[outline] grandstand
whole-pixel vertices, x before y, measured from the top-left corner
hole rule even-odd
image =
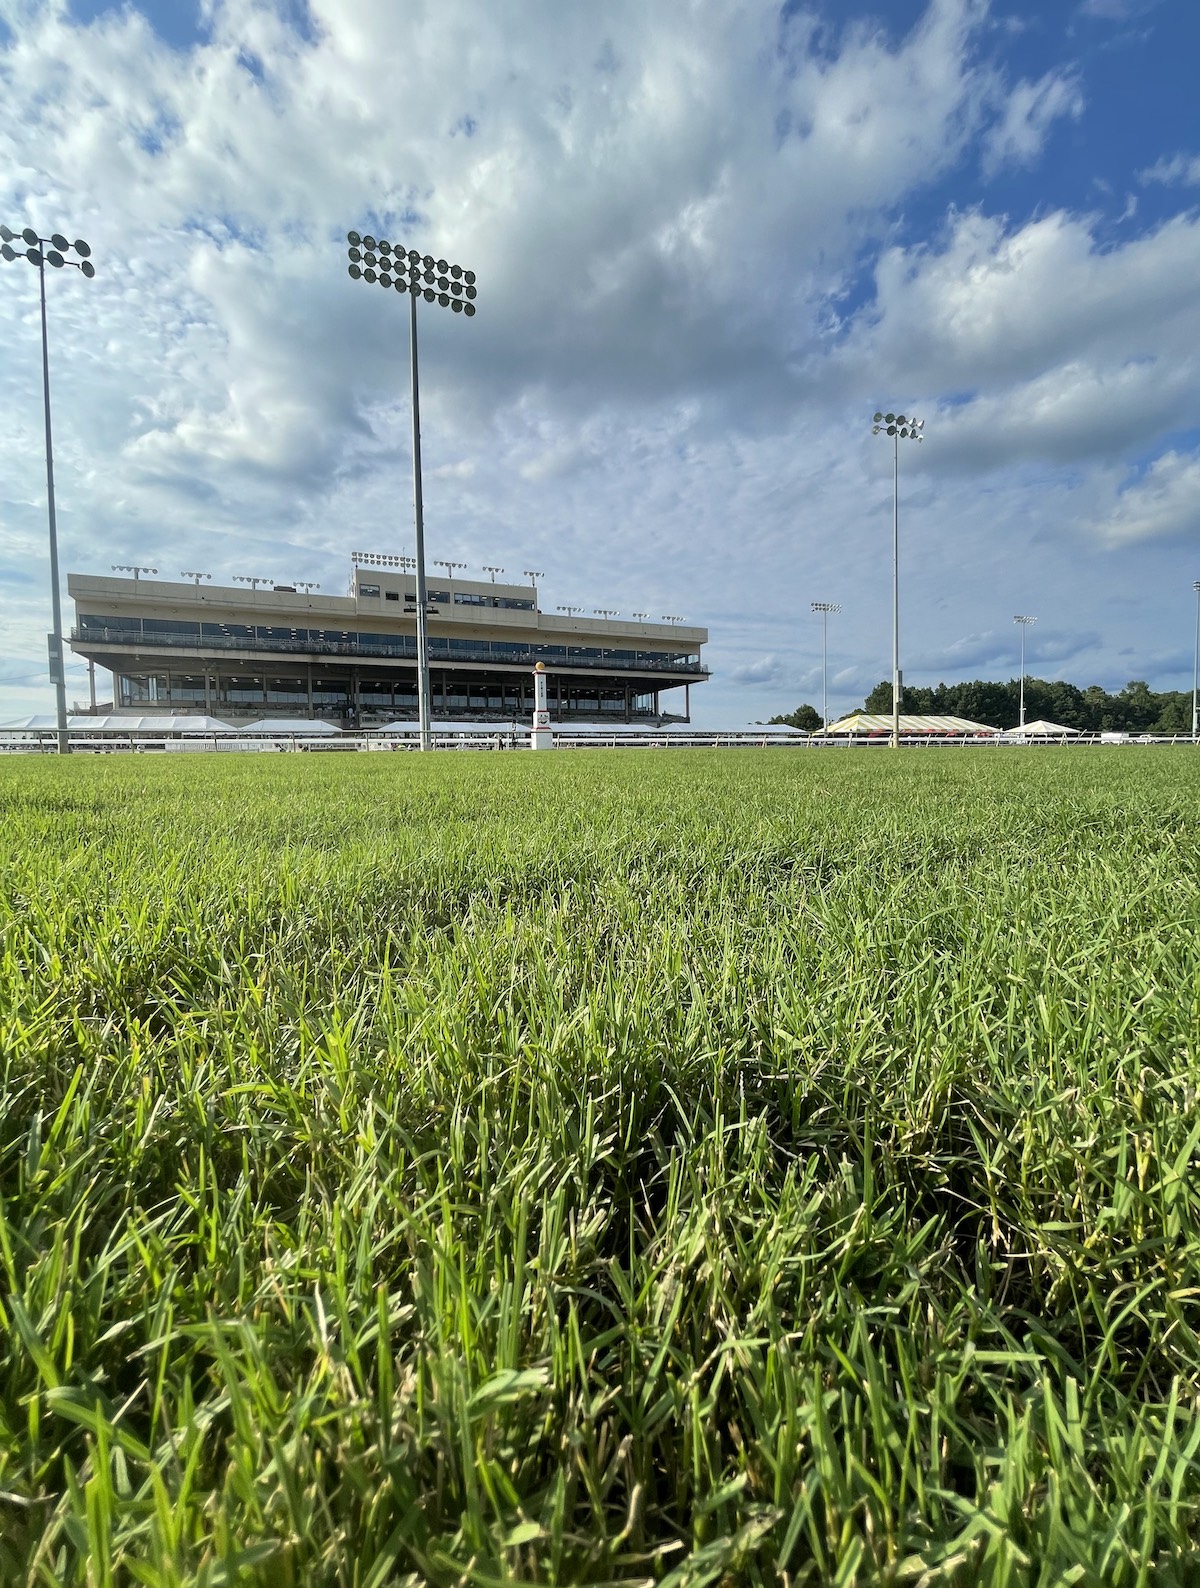
[[[348,729],[417,718],[415,580],[410,572],[355,563],[347,596],[325,596],[291,585],[239,588],[153,579],[69,574],[68,591],[76,606],[70,648],[114,677],[111,710],[119,715],[214,715],[234,725],[265,716],[324,720]],[[542,612],[533,586],[448,578],[429,584],[428,640],[433,714],[452,721],[508,723],[532,712],[532,668],[541,660],[549,672],[549,703],[553,724],[690,722],[690,689],[710,676],[700,657],[707,630],[675,623]]]

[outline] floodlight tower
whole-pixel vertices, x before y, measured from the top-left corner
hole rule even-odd
[[[192,571],[181,571],[180,578],[189,578],[193,580],[195,586],[198,587],[202,579],[211,579],[212,573]]]
[[[20,232],[20,240],[27,244],[22,254],[39,272],[43,374],[45,437],[48,498],[49,549],[52,592],[52,631],[48,638],[49,675],[56,692],[57,749],[60,756],[69,753],[57,541],[53,462],[45,278],[46,260],[56,269],[71,264],[90,280],[96,273],[90,258],[91,248],[85,240],[77,239],[72,243],[58,233],[44,239],[30,226]],[[0,224],[0,256],[10,262],[21,256],[11,245],[19,236],[9,228]],[[76,260],[65,256],[72,251],[79,256]]]
[[[886,433],[894,439],[893,537],[893,699],[891,747],[898,750],[901,683],[899,660],[898,532],[898,439],[922,440],[924,421],[902,414],[877,412],[873,416],[872,434]]]
[[[1019,726],[1022,730],[1025,725],[1025,700],[1024,696],[1025,674],[1025,637],[1026,629],[1037,621],[1036,617],[1025,615],[1014,615],[1013,622],[1020,627],[1020,670],[1019,693]]]
[[[264,577],[233,575],[233,581],[249,584],[255,593],[259,585],[266,586],[273,584],[273,579]]]
[[[822,701],[822,727],[823,733],[827,731],[828,725],[827,702],[827,620],[830,613],[841,613],[842,607],[838,603],[814,601],[810,603],[812,612],[822,614],[823,630],[823,678]]]
[[[1192,587],[1197,596],[1196,637],[1194,659],[1192,702],[1192,738],[1195,743],[1200,733],[1198,733],[1198,685],[1200,685],[1200,580],[1196,580]]]
[[[495,577],[497,573],[506,572],[505,568],[494,565],[483,565],[482,571],[487,571],[491,576],[491,582],[495,583]]]
[[[146,573],[157,576],[158,569],[140,565],[110,565],[112,571],[132,573],[135,585],[139,580],[141,574]]]
[[[453,583],[454,572],[455,568],[464,569],[468,566],[465,562],[443,559],[434,559],[435,565],[446,568],[448,582]]]
[[[544,577],[544,571],[534,570],[522,570],[524,576],[530,578],[534,593],[534,607],[537,608],[537,579]]]
[[[584,610],[581,606],[575,605],[560,605],[556,608],[561,612],[567,613],[568,617],[573,617],[575,614]]]
[[[410,356],[414,490],[418,710],[422,751],[433,749],[430,724],[431,696],[427,633],[428,606],[425,571],[423,508],[420,451],[418,352],[416,305],[418,296],[471,318],[475,313],[475,272],[411,250],[351,230],[347,235],[350,277],[410,294]]]

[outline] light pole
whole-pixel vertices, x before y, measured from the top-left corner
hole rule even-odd
[[[71,264],[90,280],[96,273],[90,258],[90,246],[81,239],[70,242],[58,233],[44,239],[30,226],[19,234],[26,246],[23,255],[39,272],[48,507],[50,568],[52,591],[52,632],[48,637],[49,674],[56,691],[57,748],[60,755],[69,754],[56,523],[56,511],[54,485],[45,280],[46,260],[56,269]],[[21,255],[10,245],[19,238],[8,226],[0,226],[0,256],[11,263]],[[72,251],[80,257],[76,260],[64,257]]]
[[[560,604],[556,609],[567,614],[569,618],[574,616],[576,613],[584,610],[581,606],[575,605],[564,605]]]
[[[822,700],[822,732],[826,733],[828,725],[827,702],[827,620],[830,613],[840,613],[842,607],[838,603],[814,601],[810,603],[811,609],[814,613],[818,612],[822,615],[823,629],[823,677]]]
[[[470,317],[475,314],[475,272],[396,245],[351,230],[348,234],[350,277],[410,294],[410,368],[413,449],[418,711],[421,750],[432,750],[430,682],[427,630],[428,607],[425,568],[420,436],[417,318],[416,304],[419,296]]]
[[[537,611],[537,580],[544,577],[544,571],[536,570],[521,570],[524,576],[530,578],[534,594],[534,607]]]
[[[1196,636],[1194,659],[1192,702],[1192,738],[1195,743],[1200,733],[1198,733],[1198,685],[1200,685],[1200,580],[1193,581],[1193,589],[1197,597]]]
[[[1023,729],[1025,725],[1025,702],[1024,695],[1025,673],[1025,635],[1026,629],[1037,621],[1036,617],[1025,615],[1014,615],[1013,622],[1020,627],[1020,636],[1021,640],[1020,651],[1019,710],[1019,728]]]
[[[201,579],[211,579],[212,573],[192,571],[181,571],[180,578],[189,578],[193,580],[195,587],[199,587]]]
[[[233,582],[240,582],[248,584],[252,587],[252,591],[256,592],[259,585],[266,586],[273,584],[273,579],[264,577],[233,575]]]
[[[495,574],[505,572],[505,568],[495,565],[483,565],[482,571],[487,571],[491,576],[491,582],[495,583]]]
[[[891,748],[899,748],[899,723],[902,680],[899,663],[898,529],[898,439],[910,439],[921,442],[924,421],[900,414],[876,412],[873,419],[872,434],[883,432],[892,437],[894,442],[893,511],[893,699]]]
[[[158,569],[140,565],[110,565],[112,571],[124,572],[132,574],[136,585],[142,573],[157,575]]]
[[[468,566],[465,562],[443,559],[434,559],[435,565],[446,568],[447,572],[447,580],[452,586],[455,568],[464,569]]]

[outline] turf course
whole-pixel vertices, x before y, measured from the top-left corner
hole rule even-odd
[[[56,1585],[506,1583],[1168,1585],[1200,1582],[1200,895],[1195,754],[1141,748],[1097,751],[711,752],[6,761],[0,778],[0,1583]]]

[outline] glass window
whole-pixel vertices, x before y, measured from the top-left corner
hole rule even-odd
[[[496,597],[495,602],[495,607],[520,610],[533,610],[534,604],[532,600],[507,597]]]
[[[287,704],[307,704],[308,695],[305,679],[298,677],[268,677],[266,681],[266,698],[270,703]]]
[[[143,633],[148,636],[154,633],[185,636],[196,639],[200,638],[200,626],[198,622],[174,620],[155,617],[145,617],[143,621]]]
[[[264,699],[264,688],[262,675],[239,675],[221,679],[220,696],[222,701],[235,704],[262,704]]]
[[[364,583],[359,585],[359,595],[363,597],[373,597],[378,598],[380,595],[380,586],[374,583],[368,584]]]
[[[170,698],[174,701],[196,703],[201,703],[205,700],[204,675],[187,675],[171,674],[170,679]]]
[[[385,597],[387,601],[398,602],[400,598],[400,593],[397,591],[389,590],[385,592]]]
[[[465,592],[454,592],[454,604],[488,607],[493,606],[493,598],[487,595]]]

